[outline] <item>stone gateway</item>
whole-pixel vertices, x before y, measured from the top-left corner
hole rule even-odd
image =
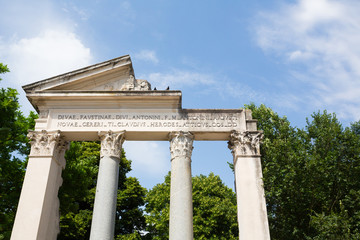
[[[12,240],[35,239],[47,240],[56,239],[59,232],[59,209],[58,190],[62,183],[61,174],[66,165],[64,154],[68,147],[70,141],[101,141],[101,154],[92,221],[90,239],[97,240],[112,240],[114,236],[114,226],[119,163],[123,141],[169,141],[171,156],[171,177],[169,235],[171,240],[193,240],[193,217],[192,194],[191,159],[194,141],[205,141],[209,140],[228,141],[233,156],[239,229],[239,240],[261,240],[270,239],[265,199],[264,195],[260,157],[260,142],[263,134],[257,130],[256,120],[252,119],[251,111],[240,109],[182,109],[182,91],[166,90],[152,90],[150,84],[146,80],[136,79],[129,55],[121,57],[30,84],[23,87],[29,100],[39,114],[34,131],[30,131],[28,135],[31,145],[30,155],[11,238]]]

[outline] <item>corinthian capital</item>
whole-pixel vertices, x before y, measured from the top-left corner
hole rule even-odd
[[[240,156],[260,156],[260,142],[262,141],[263,137],[263,136],[262,132],[252,132],[246,131],[244,132],[232,131],[230,135],[230,141],[228,142],[228,146],[230,150],[231,150],[233,155]]]
[[[172,160],[177,157],[181,156],[185,156],[186,157],[191,158],[191,156],[193,148],[193,143],[194,135],[189,132],[177,131],[179,132],[171,132],[169,135],[171,157],[171,161]]]
[[[121,156],[121,151],[124,140],[125,131],[117,132],[112,132],[111,130],[107,132],[99,132],[99,136],[101,141],[101,147],[100,156],[102,157],[106,156],[111,157],[115,157],[120,158]]]
[[[29,132],[27,136],[30,141],[31,147],[30,157],[31,156],[52,156],[56,159],[63,155],[68,146],[68,142],[64,140],[64,139],[63,135],[62,137],[60,131],[55,131],[49,132],[45,130],[39,131],[35,131],[29,130]]]

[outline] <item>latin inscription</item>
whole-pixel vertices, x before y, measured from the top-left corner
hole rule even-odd
[[[72,114],[55,114],[54,119],[57,128],[119,128],[123,129],[146,128],[154,129],[161,128],[190,128],[194,129],[199,128],[237,128],[239,124],[239,118],[238,114],[228,113],[202,113],[180,114],[85,114],[76,113]]]

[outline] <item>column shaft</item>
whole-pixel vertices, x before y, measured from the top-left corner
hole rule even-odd
[[[97,181],[95,202],[94,203],[93,216],[91,228],[91,239],[113,239],[114,233],[115,218],[117,197],[118,180],[119,168],[119,158],[106,156],[101,158],[99,166],[99,171]]]
[[[193,240],[193,215],[192,192],[191,160],[191,155],[193,147],[193,137],[191,133],[178,132],[170,134],[171,164],[171,176],[170,199],[170,209],[169,232],[169,240]]]
[[[234,158],[234,167],[237,203],[239,234],[239,239],[244,240],[250,240],[254,239],[261,240],[268,240],[270,237],[265,198],[262,179],[262,172],[259,151],[259,144],[261,136],[260,132],[252,133],[247,132],[243,133],[233,132],[229,143],[229,147],[232,151]]]
[[[119,170],[119,165],[121,154],[121,149],[124,138],[124,132],[116,133],[110,131],[106,133],[99,133],[101,141],[101,156],[97,181],[96,191],[90,235],[90,239],[95,240],[101,239],[102,240],[112,240],[114,236],[115,221],[116,211]]]
[[[62,183],[61,173],[65,165],[64,152],[68,145],[60,136],[60,132],[50,132],[43,131],[41,132],[30,132],[28,136],[32,145],[24,181],[20,198],[16,215],[11,237],[12,240],[33,239],[56,239],[59,232],[59,209],[58,190]]]

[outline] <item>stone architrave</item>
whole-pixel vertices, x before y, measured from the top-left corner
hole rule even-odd
[[[262,132],[256,131],[243,131],[245,132],[232,131],[230,135],[229,147],[233,155],[234,162],[235,184],[237,200],[238,223],[239,229],[239,239],[244,240],[251,240],[255,239],[260,240],[268,240],[270,237],[265,198],[262,177],[262,171],[260,157],[260,142],[263,136]]]
[[[94,207],[91,228],[90,239],[97,240],[99,239],[104,240],[112,240],[114,237],[114,233],[116,209],[119,171],[119,164],[121,155],[122,145],[124,141],[124,137],[125,131],[117,132],[107,131],[109,132],[99,132],[99,136],[101,141],[100,161],[97,182]]]
[[[60,231],[59,226],[59,205],[58,192],[59,188],[62,184],[61,172],[65,167],[65,162],[64,155],[65,151],[68,147],[68,143],[61,135],[60,131],[49,131],[44,130],[40,131],[30,131],[28,137],[30,141],[31,147],[28,164],[20,199],[11,237],[12,240],[35,239],[56,239],[57,235]]]
[[[171,176],[170,199],[170,209],[169,232],[169,240],[193,240],[193,216],[192,193],[191,157],[193,146],[194,135],[189,132],[178,131],[180,132],[173,132],[169,134],[171,158]]]

